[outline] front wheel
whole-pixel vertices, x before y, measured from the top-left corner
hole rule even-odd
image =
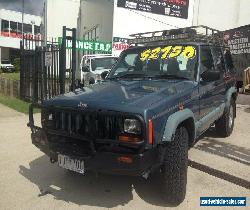
[[[219,120],[216,121],[215,124],[216,131],[219,135],[223,137],[227,137],[230,136],[233,130],[234,126],[234,122],[236,114],[236,105],[235,100],[231,99],[230,106],[227,108],[226,109],[224,113]]]
[[[188,143],[189,137],[187,129],[183,126],[179,126],[177,129],[172,142],[164,146],[166,147],[164,161],[162,169],[163,187],[164,198],[168,204],[174,205],[176,206],[183,202],[185,198],[186,192],[187,177],[188,159]]]

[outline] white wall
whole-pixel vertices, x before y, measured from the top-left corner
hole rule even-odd
[[[80,3],[80,0],[46,0],[47,8],[47,36],[48,40],[51,38],[61,37],[62,35],[62,30],[63,26],[65,26],[69,28],[76,28],[77,26],[77,20]]]
[[[82,0],[81,3],[81,22],[78,23],[81,24],[77,27],[80,29],[79,39],[83,39],[82,35],[98,24],[98,28],[97,32],[98,40],[103,41],[111,41],[112,39],[113,23],[113,0]]]
[[[20,49],[20,40],[19,38],[15,38],[9,37],[0,36],[0,47],[7,47],[11,48]]]
[[[123,37],[125,33],[127,36],[135,32],[139,32],[159,30],[174,28],[173,26],[182,27],[194,25],[206,25],[219,30],[225,30],[235,28],[244,25],[250,24],[250,0],[190,0],[189,5],[189,16],[187,20],[178,18],[161,15],[158,15],[149,13],[130,10],[122,8],[116,8],[117,0],[115,0],[114,3],[115,8],[114,13],[114,36]]]
[[[129,34],[144,32],[162,30],[174,28],[179,27],[184,27],[191,26],[193,21],[193,16],[194,0],[189,0],[189,6],[188,19],[184,19],[162,15],[160,15],[144,12],[117,7],[117,0],[114,0],[114,21],[113,36],[116,37],[129,38]]]
[[[239,16],[238,20],[237,27],[240,26],[246,25],[250,24],[250,0],[240,0],[240,5]]]
[[[195,11],[193,24],[196,25],[206,25],[219,30],[225,30],[235,28],[240,26],[249,24],[250,22],[250,0],[199,0],[195,0]]]

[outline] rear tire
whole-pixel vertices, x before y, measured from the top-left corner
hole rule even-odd
[[[217,134],[221,136],[222,137],[229,137],[231,134],[233,130],[234,126],[234,121],[236,114],[236,104],[234,99],[231,99],[230,105],[227,109],[226,107],[224,114],[223,114],[220,119],[215,122],[215,126]]]
[[[187,129],[183,126],[179,126],[177,129],[172,142],[166,145],[166,150],[164,159],[164,163],[162,168],[163,176],[163,192],[164,200],[169,204],[176,206],[183,202],[185,198],[186,192],[187,177],[188,159],[188,143],[189,137]]]

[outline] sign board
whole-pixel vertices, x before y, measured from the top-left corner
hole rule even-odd
[[[52,66],[52,53],[50,52],[45,52],[45,66],[47,67]]]
[[[112,43],[110,42],[91,41],[89,41],[91,40],[77,40],[76,43],[76,48],[77,50],[86,51],[91,51],[102,52],[111,53],[112,51]],[[66,47],[69,49],[73,48],[72,47],[72,40],[67,40]],[[62,37],[58,38],[59,46],[62,42]]]
[[[118,0],[117,3],[117,7],[120,7],[128,9],[135,10],[152,13],[156,14],[163,15],[171,16],[186,19],[188,18],[188,16],[189,0]]]
[[[112,52],[113,55],[118,56],[119,56],[122,51],[127,49],[129,48],[128,39],[124,38],[117,37],[113,37]]]
[[[224,39],[225,41],[229,46],[232,54],[236,55],[243,54],[250,54],[250,25],[246,25],[248,26],[245,26],[237,28],[230,30],[224,32]]]

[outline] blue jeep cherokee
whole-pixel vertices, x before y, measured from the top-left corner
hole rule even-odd
[[[164,31],[158,37],[153,32],[151,36],[144,37],[141,33],[131,41],[135,45],[121,54],[118,62],[102,82],[69,93],[44,102],[40,106],[42,128],[35,126],[33,116],[33,106],[30,107],[30,120],[29,125],[32,131],[32,143],[49,156],[52,162],[57,162],[61,167],[84,174],[88,170],[107,173],[147,177],[154,170],[160,171],[162,182],[163,194],[168,202],[178,205],[184,200],[186,191],[188,160],[188,150],[204,132],[214,125],[219,135],[226,137],[232,133],[236,114],[236,107],[235,103],[237,95],[232,60],[228,48],[218,42],[214,32],[210,35],[202,36],[195,32],[193,28]]]

